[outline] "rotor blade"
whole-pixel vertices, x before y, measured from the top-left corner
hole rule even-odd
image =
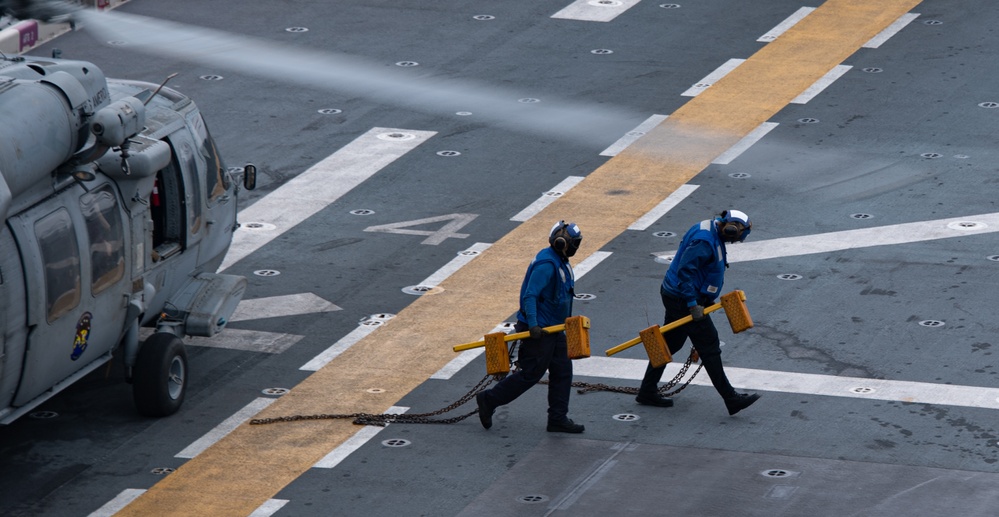
[[[470,111],[476,118],[517,130],[555,137],[578,143],[608,145],[646,117],[622,110],[546,98],[534,103],[519,102],[516,94],[498,88],[451,79],[419,77],[346,55],[291,46],[204,28],[179,24],[125,13],[81,10],[74,14],[79,25],[106,40],[115,40],[120,47],[225,69],[242,74],[295,83],[314,88],[349,93],[381,102],[439,115]]]

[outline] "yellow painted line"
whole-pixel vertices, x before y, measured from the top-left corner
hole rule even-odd
[[[324,413],[383,412],[454,358],[453,345],[473,341],[517,310],[518,291],[526,265],[545,242],[551,223],[562,218],[578,222],[586,235],[579,258],[602,248],[661,200],[708,166],[712,160],[770,117],[895,20],[918,4],[920,0],[829,0],[721,80],[669,116],[667,120],[591,174],[571,191],[491,246],[487,251],[443,282],[441,294],[421,297],[384,325],[278,399],[260,417]],[[321,420],[253,426],[245,424],[149,489],[119,515],[176,515],[247,516],[359,430],[348,420]],[[601,325],[601,314],[588,314],[594,326]],[[372,394],[368,388],[380,388],[386,391]]]

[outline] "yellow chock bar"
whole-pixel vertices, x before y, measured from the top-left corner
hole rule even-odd
[[[590,320],[584,316],[573,316],[566,319],[566,323],[543,328],[549,333],[566,332],[570,359],[586,358],[590,356],[589,334]],[[528,338],[531,334],[527,331],[511,334],[497,333],[486,335],[484,340],[454,346],[452,351],[459,352],[483,346],[487,346],[487,361],[488,357],[490,342],[504,343],[515,340]],[[489,336],[501,336],[502,340],[496,337]]]
[[[721,301],[704,309],[704,314],[708,314],[717,310],[724,308],[733,332],[738,333],[753,327],[753,323],[745,303],[746,299],[745,293],[740,290],[735,290],[721,296]],[[610,356],[629,348],[643,341],[640,336],[605,351],[606,355]],[[664,334],[669,331],[692,321],[693,317],[688,315],[659,328],[659,333]]]
[[[479,340],[481,341],[472,342],[454,346],[452,351],[459,352],[485,346],[486,344],[485,340]],[[530,337],[529,331],[525,331],[523,332],[508,334],[504,334],[504,342],[507,342]],[[560,332],[565,330],[565,323],[544,328],[544,330],[550,333]]]
[[[640,332],[640,339],[644,345],[651,363],[655,369],[672,361],[672,357],[659,326],[654,325]]]

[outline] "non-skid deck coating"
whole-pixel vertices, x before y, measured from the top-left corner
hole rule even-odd
[[[751,57],[723,79],[670,115],[669,119],[595,171],[563,197],[492,245],[490,249],[442,284],[444,293],[420,298],[396,316],[393,321],[361,341],[269,407],[260,417],[327,412],[382,412],[427,379],[454,356],[449,347],[440,344],[470,342],[515,311],[516,290],[523,267],[536,252],[536,236],[546,234],[552,218],[569,217],[588,230],[580,258],[610,242],[655,205],[710,164],[713,159],[743,138],[916,4],[918,0],[872,2],[860,0],[829,0],[789,31]],[[244,425],[158,483],[122,511],[119,515],[248,515],[358,430],[348,421],[317,421],[290,425],[254,426]],[[462,325],[453,325],[453,307],[463,307]],[[368,388],[385,389],[374,394]]]
[[[999,505],[999,493],[994,490],[999,474],[849,461],[814,459],[765,454],[620,442],[606,442],[582,439],[568,440],[555,437],[544,440],[461,512],[459,517],[485,517],[571,515],[575,517],[684,515],[694,517],[742,516],[753,517],[827,515],[873,517],[896,515],[959,515],[973,517],[993,517]]]

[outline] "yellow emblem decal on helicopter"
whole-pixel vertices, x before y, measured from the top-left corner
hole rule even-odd
[[[85,312],[77,323],[73,349],[71,356],[71,359],[75,361],[80,357],[87,347],[91,326],[92,314],[89,312]]]

